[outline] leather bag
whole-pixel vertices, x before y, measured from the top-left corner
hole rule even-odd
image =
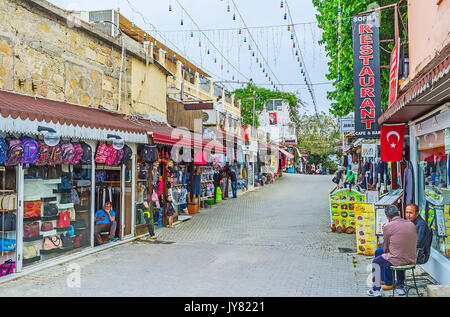
[[[62,243],[62,247],[65,249],[69,249],[73,247],[72,239],[70,237],[67,233],[64,233],[60,235],[60,239]]]
[[[40,229],[39,222],[35,221],[37,222],[34,222],[24,223],[24,237],[30,238],[31,237],[35,237],[40,235]]]
[[[43,241],[42,250],[46,250],[46,251],[60,248],[62,247],[62,243],[61,239],[57,236],[53,236],[51,237],[45,237]]]
[[[52,217],[57,215],[58,213],[58,208],[56,204],[52,203],[49,203],[44,205],[44,216],[47,217]]]
[[[60,212],[59,215],[58,224],[57,222],[57,227],[60,228],[70,227],[70,213],[68,212]]]
[[[30,259],[38,256],[39,250],[38,245],[31,245],[29,246],[23,246],[23,259]]]
[[[40,217],[41,215],[41,206],[42,202],[40,200],[38,201],[26,201],[24,204],[24,216],[25,218],[36,217]]]
[[[41,226],[41,231],[44,232],[51,231],[55,228],[53,228],[53,223],[51,222],[43,222]]]

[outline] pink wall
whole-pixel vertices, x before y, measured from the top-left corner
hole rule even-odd
[[[408,30],[409,44],[410,66],[410,73],[409,78],[411,79],[439,53],[446,45],[450,43],[450,0],[408,0]]]

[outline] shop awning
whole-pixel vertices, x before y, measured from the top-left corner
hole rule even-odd
[[[294,154],[293,156],[292,154],[288,152],[283,149],[280,148],[279,150],[282,154],[286,156],[287,159],[292,159],[294,158]]]
[[[424,75],[418,77],[417,79],[413,78],[409,86],[399,97],[382,115],[378,121],[380,124],[393,123],[406,123],[428,113],[446,102],[450,101],[450,47],[448,47],[424,68],[428,70]]]
[[[192,132],[186,129],[176,128],[164,123],[141,119],[138,119],[138,124],[142,124],[148,133],[152,134],[154,143],[166,145],[177,145],[194,149],[204,149],[219,153],[226,153],[226,149],[223,145],[216,141],[206,137],[201,134]]]
[[[108,140],[107,135],[112,134],[120,136],[125,142],[140,143],[147,143],[147,131],[143,128],[136,125],[127,119],[124,115],[112,113],[104,110],[71,104],[66,102],[52,100],[39,97],[34,97],[7,91],[0,91],[0,130],[5,132],[32,135],[38,135],[37,127],[42,126],[53,128],[59,136],[68,138],[73,137],[89,140]]]

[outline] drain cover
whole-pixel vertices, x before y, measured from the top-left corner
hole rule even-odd
[[[356,249],[346,248],[338,248],[340,253],[355,253],[356,251]]]

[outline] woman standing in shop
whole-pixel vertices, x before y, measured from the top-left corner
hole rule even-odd
[[[173,203],[172,191],[171,184],[169,181],[167,184],[168,192],[166,201],[165,216],[169,217],[168,218],[168,223],[167,227],[170,228],[174,228],[173,223],[173,217],[175,214],[175,210],[172,203]]]

